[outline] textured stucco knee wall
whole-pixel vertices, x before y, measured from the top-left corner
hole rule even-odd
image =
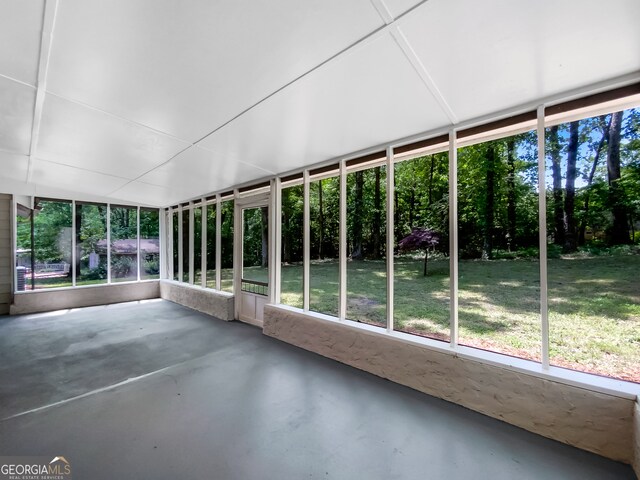
[[[161,280],[160,285],[160,294],[161,298],[171,301],[223,320],[228,321],[234,320],[234,296],[229,293],[216,291],[186,284],[181,284],[171,281]]]
[[[99,285],[88,287],[83,287],[55,290],[39,290],[14,295],[13,303],[10,310],[12,315],[52,311],[64,309],[84,307],[158,298],[160,294],[158,281],[124,284]]]
[[[264,313],[264,334],[426,393],[466,407],[533,432],[621,462],[632,463],[634,454],[633,433],[635,400],[599,393],[442,352],[418,345],[413,345],[388,336],[307,315],[272,305],[266,305]]]

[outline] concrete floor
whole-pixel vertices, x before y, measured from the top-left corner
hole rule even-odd
[[[71,462],[74,478],[207,479],[432,479],[635,479],[631,468],[530,433],[263,336],[258,328],[235,322],[227,323],[165,301],[153,301],[83,309],[60,314],[42,314],[0,319],[0,420],[0,455],[63,455]],[[101,390],[67,402],[63,400],[97,390]],[[108,386],[147,374],[151,374],[116,386]],[[22,414],[58,402],[55,406]]]

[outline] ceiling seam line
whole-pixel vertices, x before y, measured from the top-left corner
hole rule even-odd
[[[393,15],[391,13],[388,7],[383,0],[370,0],[370,2],[374,8],[380,16],[383,21],[388,25],[394,21]]]
[[[400,20],[410,15],[430,0],[423,0],[396,18],[391,22],[380,27],[372,31],[307,71],[301,74],[237,114],[233,117],[199,139],[193,142],[195,146],[209,137],[272,97],[297,82],[323,67],[353,50],[375,39],[379,36],[390,31],[392,26]]]
[[[50,56],[58,4],[58,0],[46,0],[45,7],[43,14],[43,24],[41,40],[35,102],[32,123],[31,137],[29,151],[29,156],[26,179],[26,183],[30,183],[33,175],[33,160],[36,156],[45,97],[46,87]]]
[[[107,176],[122,180],[130,180],[130,179],[116,175],[111,174],[98,171],[64,163],[50,160],[39,157],[35,157],[38,161],[60,166],[62,166],[79,170],[86,172]]]
[[[189,146],[194,146],[193,142],[184,139],[163,131],[128,118],[106,111],[94,106],[47,90],[46,93],[52,96],[74,104],[122,121],[139,127],[147,129],[153,132],[181,142],[186,144]]]
[[[10,81],[17,83],[35,90],[38,88],[34,85],[27,82],[22,81],[13,77],[5,75],[0,73],[0,78],[3,78]]]
[[[458,123],[459,119],[450,106],[428,71],[418,56],[399,26],[392,24],[391,34],[407,59],[411,64],[423,83],[435,99],[452,124],[454,125]]]

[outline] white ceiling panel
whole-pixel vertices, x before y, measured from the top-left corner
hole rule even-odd
[[[45,99],[37,151],[38,158],[129,179],[134,179],[166,161],[174,155],[189,146],[189,144],[130,122],[60,98],[53,95],[47,95]]]
[[[26,182],[27,178],[28,164],[29,158],[27,155],[13,154],[1,151],[0,152],[0,172],[2,172],[2,178],[12,181],[22,182]]]
[[[141,205],[156,206],[160,207],[175,203],[180,200],[170,187],[166,187],[153,185],[139,181],[133,181],[120,188],[111,197],[117,199],[118,198]]]
[[[3,0],[0,4],[0,75],[7,76],[32,85],[36,83],[39,61],[39,56],[44,10],[44,0]]]
[[[214,152],[203,148],[193,147],[177,156],[168,163],[139,179],[140,181],[155,185],[168,187],[172,201],[180,201],[226,188],[258,178],[274,174],[274,172],[248,165],[238,161],[230,161],[226,155]],[[156,201],[162,201],[161,197]]]
[[[20,83],[0,77],[0,150],[13,153],[28,154],[30,149],[30,145],[32,124],[35,102],[35,89]]]
[[[447,118],[390,35],[385,34],[341,59],[326,66],[286,89],[203,141],[201,145],[215,150],[232,162],[242,160],[275,172],[282,172],[367,148],[408,135],[447,125]]]
[[[67,0],[59,4],[49,71],[48,90],[194,142],[248,107],[382,25],[380,18],[368,0],[324,0],[257,2],[248,0],[192,1],[188,5],[170,0],[120,0],[105,2],[97,0]]]
[[[60,189],[101,196],[107,195],[125,184],[128,180],[120,177],[108,175],[37,159],[32,159],[32,182],[38,185],[49,186]]]
[[[401,28],[455,114],[462,120],[488,114],[600,81],[640,70],[640,3],[636,0],[610,0],[605,4],[598,0],[545,0],[526,2],[515,2],[511,0],[458,0],[452,1],[430,0],[400,21]]]

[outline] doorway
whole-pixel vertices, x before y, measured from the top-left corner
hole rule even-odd
[[[269,209],[267,201],[261,200],[254,203],[237,205],[241,227],[241,246],[239,262],[240,281],[236,287],[236,298],[240,300],[238,307],[238,316],[239,320],[262,327],[264,306],[269,302],[269,262]]]

